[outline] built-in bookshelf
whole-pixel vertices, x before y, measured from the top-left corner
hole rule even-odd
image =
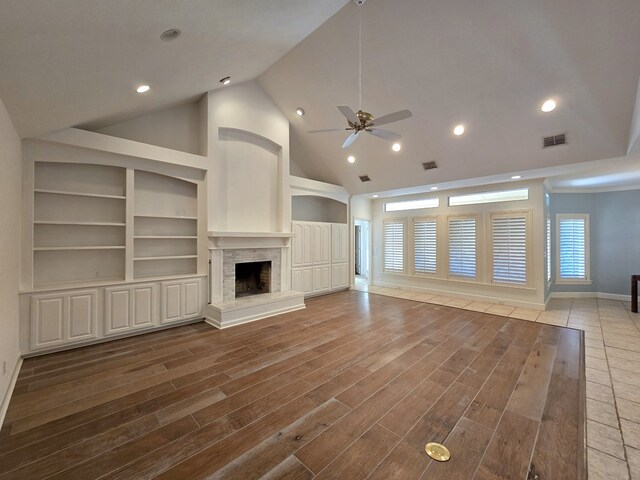
[[[134,279],[167,275],[176,275],[195,274],[197,270],[197,186],[193,183],[176,178],[143,171],[135,171],[134,233]]]
[[[34,173],[34,218],[33,243],[34,287],[92,281],[125,280],[126,172],[125,168],[97,165],[36,162]]]
[[[71,285],[198,274],[198,231],[197,184],[182,179],[140,170],[131,171],[133,179],[127,192],[127,173],[126,168],[91,164],[36,162],[34,174],[33,239],[33,288],[53,287]],[[126,262],[133,262],[132,275],[128,274]]]

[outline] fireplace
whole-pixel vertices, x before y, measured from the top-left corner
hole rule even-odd
[[[257,295],[271,292],[271,261],[261,261],[259,262],[247,262],[235,264],[235,298],[239,298],[253,295]]]

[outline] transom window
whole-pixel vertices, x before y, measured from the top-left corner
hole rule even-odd
[[[439,206],[439,198],[428,198],[415,200],[405,201],[391,202],[385,203],[385,212],[391,212],[412,210],[421,209],[431,208],[435,208]]]
[[[459,206],[479,204],[502,202],[525,200],[528,200],[528,188],[512,190],[486,192],[454,196],[449,196],[449,206]]]

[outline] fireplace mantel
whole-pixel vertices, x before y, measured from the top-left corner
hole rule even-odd
[[[290,241],[294,234],[289,232],[224,232],[208,231],[209,243],[209,249],[213,250],[226,249],[270,248],[278,248],[289,247]]]

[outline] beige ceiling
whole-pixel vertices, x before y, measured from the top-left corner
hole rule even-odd
[[[230,75],[238,82],[256,77],[346,4],[347,0],[0,0],[0,94],[21,136],[33,136],[72,125],[91,123],[95,127],[178,103],[218,87],[220,78]],[[165,30],[173,27],[183,29],[183,36],[172,42],[161,42],[159,36]],[[143,83],[152,85],[152,92],[143,96],[134,93],[135,86]]]
[[[344,185],[353,195],[493,175],[509,175],[528,170],[624,156],[627,152],[632,115],[640,72],[640,2],[636,0],[447,0],[369,0],[362,8],[349,3],[258,78],[260,82],[291,121],[293,159],[313,178]],[[362,138],[347,152],[340,149],[345,133],[308,134],[308,130],[346,126],[336,105],[348,105],[358,109],[357,68],[357,26],[359,11],[363,17],[363,108],[377,116],[410,107],[415,117],[385,127],[403,134],[403,152],[393,155],[388,142],[369,136]],[[542,150],[540,141],[543,136],[567,131],[568,145]],[[538,108],[547,97],[557,98],[557,111],[544,115]],[[455,138],[450,131],[458,123],[466,124],[467,134]],[[440,168],[425,173],[420,163],[435,160]],[[363,185],[356,176],[367,173],[373,181]],[[307,112],[301,119],[294,112],[301,105]],[[348,153],[358,158],[353,166],[346,162]]]

